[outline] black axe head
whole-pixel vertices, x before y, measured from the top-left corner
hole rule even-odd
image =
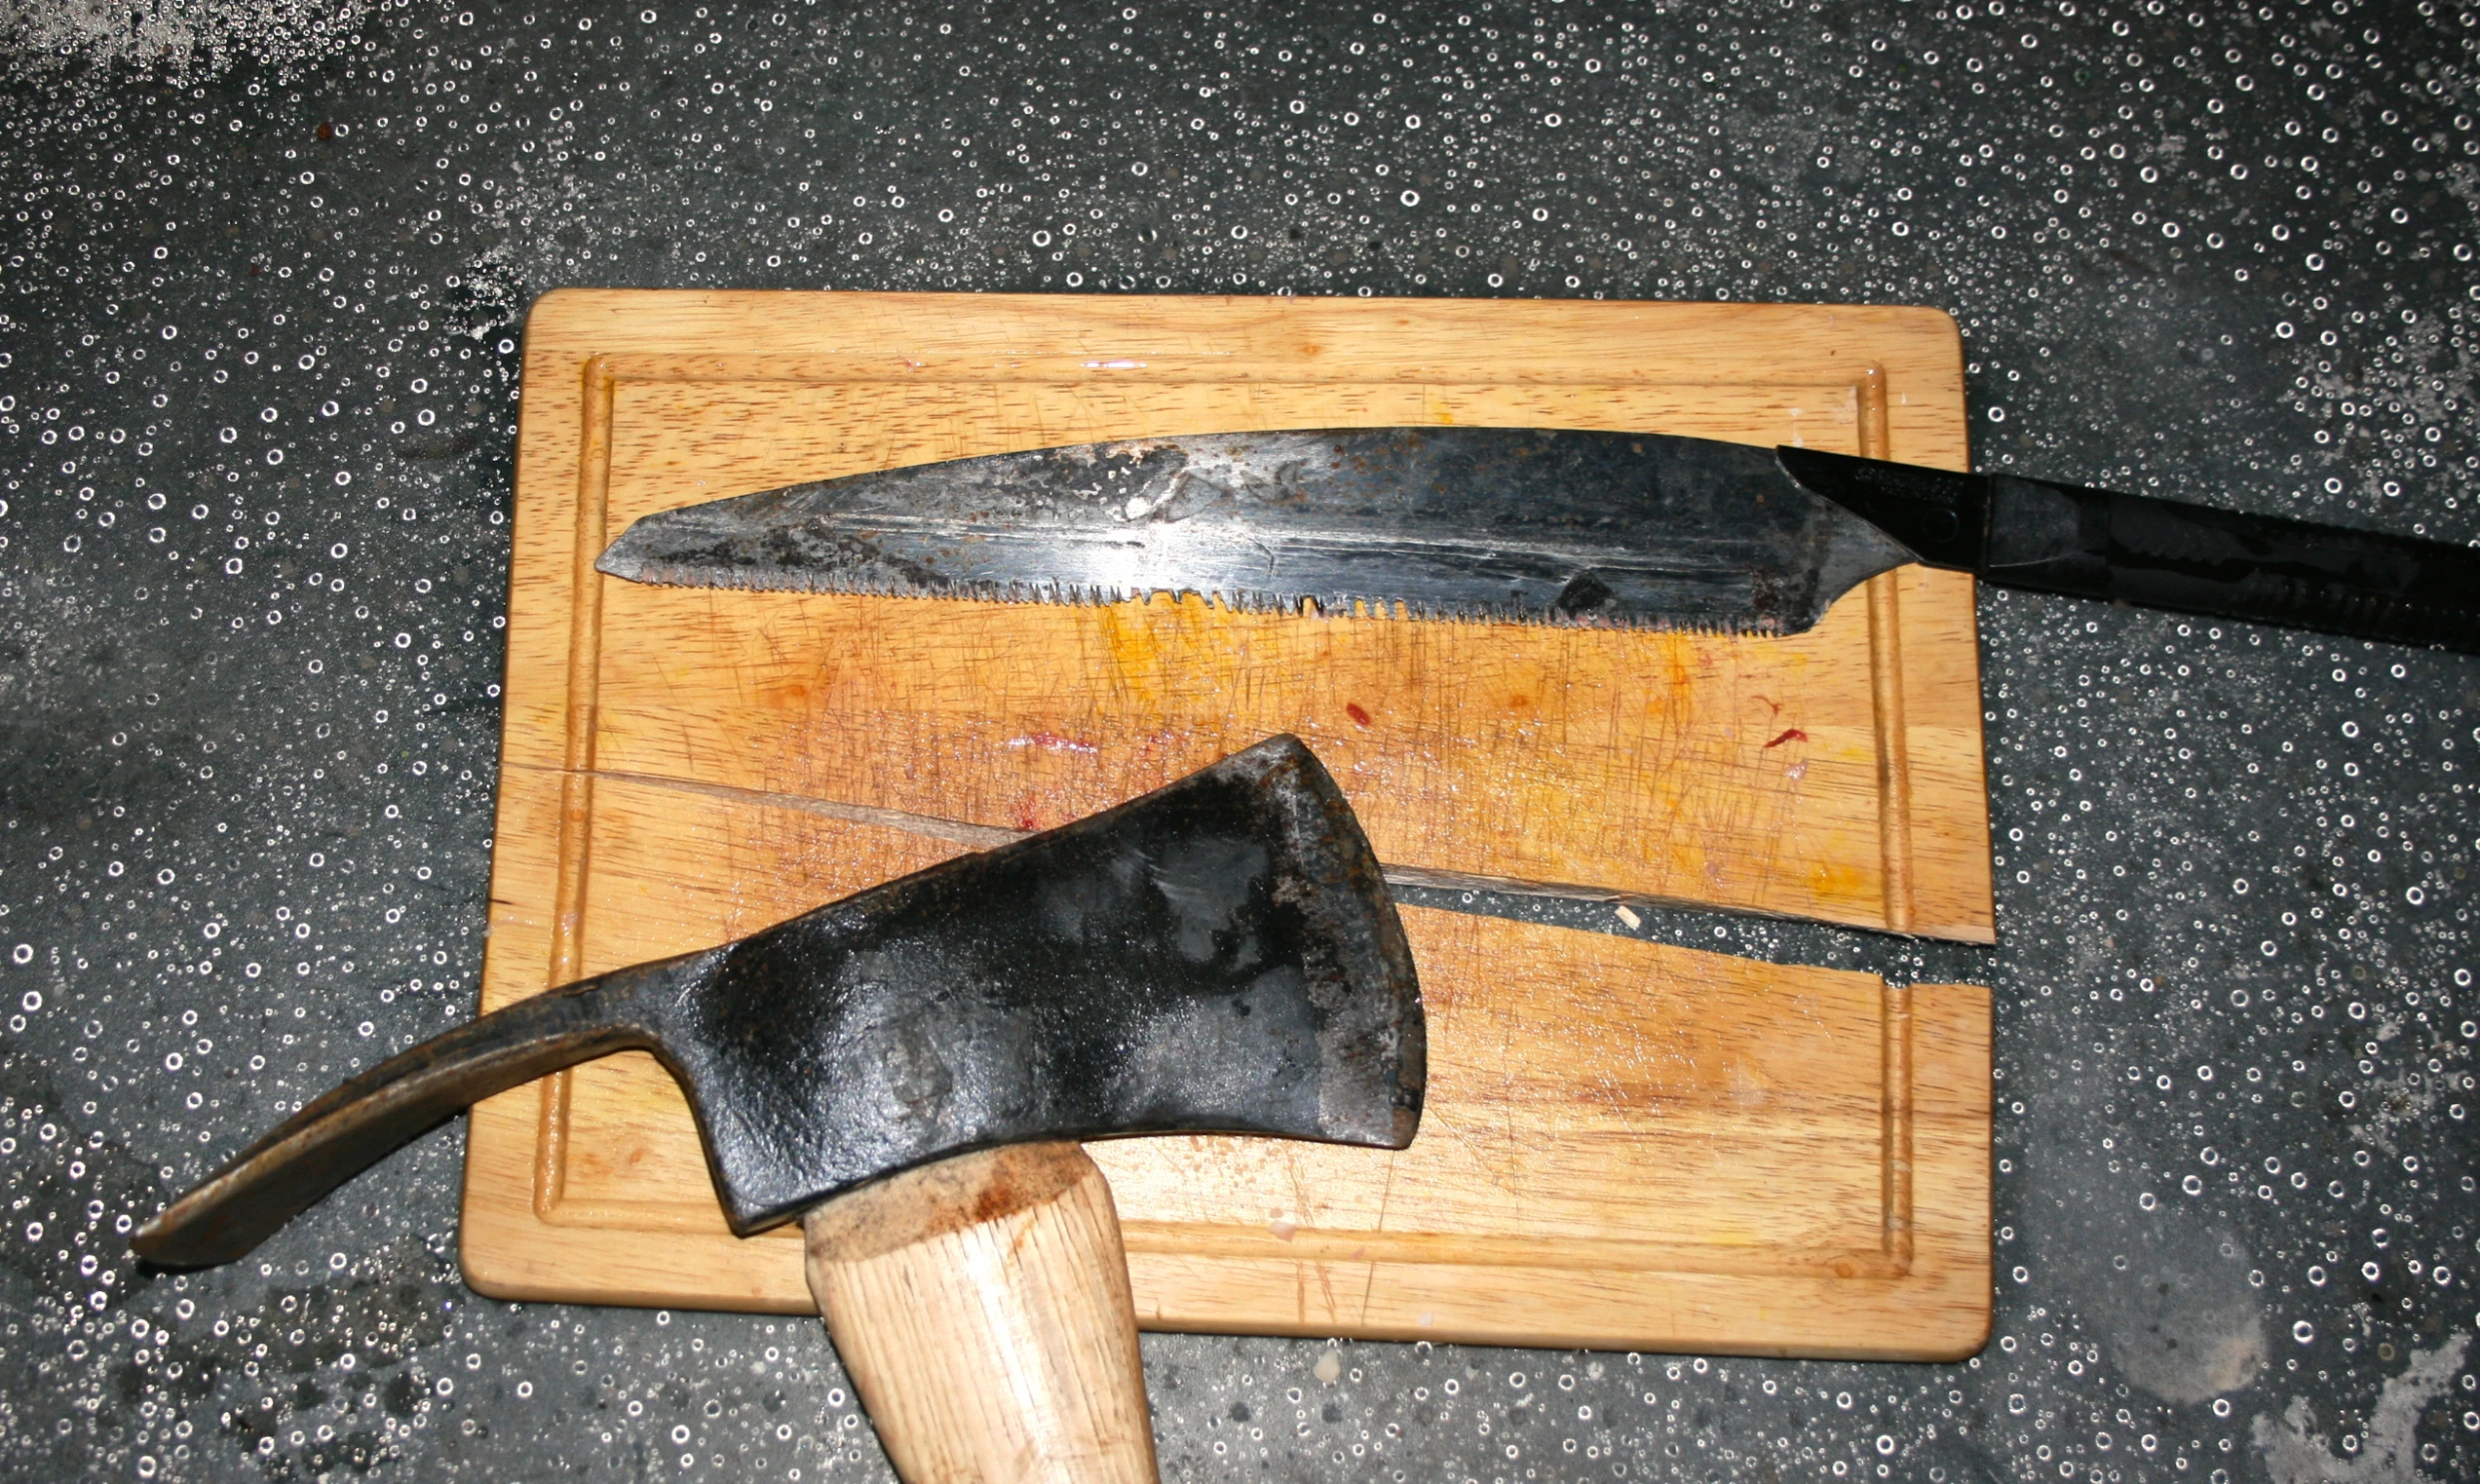
[[[730,1224],[747,1235],[867,1181],[952,1154],[1013,1142],[1181,1132],[1259,1134],[1398,1148],[1411,1140],[1423,1100],[1424,1028],[1411,956],[1375,857],[1332,778],[1298,740],[1280,736],[1127,804],[983,854],[965,856],[852,896],[725,946],[620,970],[506,1007],[399,1056],[323,1096],[170,1205],[132,1239],[140,1256],[171,1267],[231,1261],[367,1164],[470,1102],[577,1061],[633,1046],[654,1052],[686,1088]]]

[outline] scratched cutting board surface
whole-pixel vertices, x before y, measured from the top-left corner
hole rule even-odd
[[[1390,866],[1432,879],[1727,905],[1985,941],[1991,928],[1970,584],[1912,568],[1855,591],[1810,635],[1779,641],[1227,613],[1192,600],[1078,609],[641,588],[592,575],[591,556],[638,514],[807,478],[1088,439],[1246,428],[1452,422],[1641,429],[1833,448],[1961,467],[1965,451],[1955,331],[1935,311],[1814,307],[564,291],[538,303],[528,327],[487,1007],[596,970],[723,940],[1015,829],[1050,825],[1143,791],[1274,731],[1299,734],[1327,760]],[[1398,1154],[1211,1137],[1097,1144],[1125,1219],[1141,1319],[1148,1327],[1836,1355],[1936,1357],[1975,1349],[1988,1318],[1987,993],[1752,963],[1555,928],[1408,910],[1431,1026],[1431,1092],[1419,1139]],[[681,1095],[650,1058],[628,1054],[571,1071],[476,1109],[461,1248],[473,1284],[495,1296],[807,1311],[793,1229],[743,1242],[725,1233]]]

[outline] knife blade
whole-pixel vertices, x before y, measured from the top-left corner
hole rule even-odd
[[[2480,551],[2439,543],[1997,475],[1976,475],[1794,448],[1768,449],[1672,435],[1533,429],[1400,427],[1202,435],[1094,443],[905,467],[729,498],[645,516],[606,549],[596,567],[611,576],[662,585],[1070,603],[1195,593],[1244,611],[1366,611],[1409,617],[1783,635],[1807,631],[1841,595],[1873,575],[1917,561],[2013,587],[2480,654]]]

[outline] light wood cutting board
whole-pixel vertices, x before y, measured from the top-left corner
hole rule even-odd
[[[1307,739],[1350,794],[1383,858],[1435,878],[1708,902],[1986,941],[1991,927],[1969,582],[1909,568],[1853,594],[1807,637],[1772,641],[1224,613],[1195,602],[1064,609],[639,588],[592,575],[591,557],[635,515],[805,478],[1082,439],[1262,427],[1446,421],[1643,429],[1963,461],[1959,363],[1952,324],[1934,311],[1734,306],[586,292],[547,295],[529,320],[487,1008],[598,969],[722,940],[1018,828],[1042,827],[1123,799],[1277,730]],[[1428,1113],[1412,1150],[1390,1154],[1253,1140],[1170,1138],[1095,1146],[1122,1204],[1142,1320],[1153,1327],[1920,1358],[1976,1349],[1988,1319],[1988,998],[1969,986],[1890,990],[1869,975],[1772,967],[1559,929],[1412,910],[1433,1051]],[[474,1116],[462,1247],[468,1279],[495,1296],[808,1310],[797,1239],[726,1235],[680,1094],[648,1057],[616,1056],[485,1103]]]

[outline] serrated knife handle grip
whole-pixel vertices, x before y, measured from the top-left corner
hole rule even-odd
[[[1928,565],[1966,572],[1997,585],[2364,639],[2480,654],[2480,550],[2433,541],[2249,514],[2116,492],[1996,475],[1975,475],[1784,447],[1776,452],[1787,472],[1806,488],[1873,523]]]
[[[2002,585],[2378,641],[2480,654],[2480,551],[2442,543],[2003,476],[1990,477],[1988,543],[1979,575]]]

